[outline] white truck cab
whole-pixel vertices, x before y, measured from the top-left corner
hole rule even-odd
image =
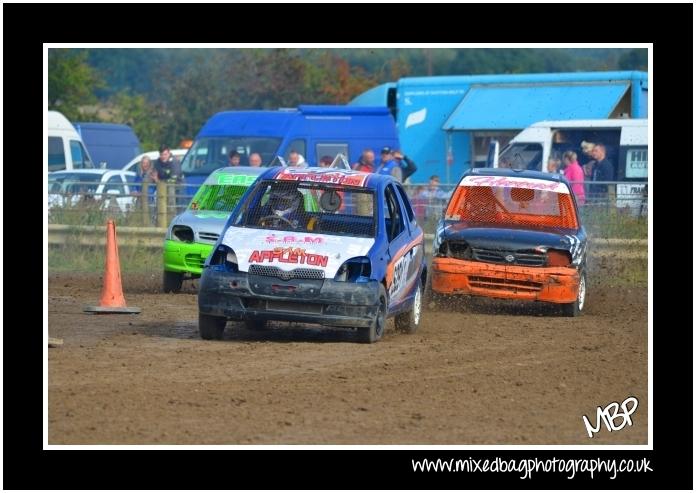
[[[59,112],[55,111],[48,111],[45,120],[45,126],[47,130],[48,142],[48,171],[70,170],[77,169],[90,169],[95,167],[91,158],[85,147],[79,134],[67,118]]]

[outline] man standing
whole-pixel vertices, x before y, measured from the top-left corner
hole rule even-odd
[[[402,182],[403,180],[403,176],[401,168],[397,162],[392,159],[392,151],[390,147],[384,147],[381,151],[381,160],[380,164],[377,168],[376,173],[386,175],[390,175],[394,177],[397,181]]]
[[[262,163],[262,159],[259,153],[251,153],[249,157],[249,166],[254,167],[260,167]]]
[[[236,150],[232,150],[229,154],[229,159],[228,166],[230,166],[235,167],[240,165],[241,156],[240,155]]]
[[[595,161],[592,171],[592,181],[614,181],[614,168],[613,164],[606,156],[606,147],[602,144],[595,144],[591,152],[591,156]],[[609,186],[604,183],[599,185],[592,185],[590,190],[592,199],[597,202],[605,202],[608,198]]]
[[[392,154],[394,159],[399,166],[402,170],[403,179],[404,183],[411,175],[417,171],[417,167],[413,160],[409,158],[399,150],[395,150]]]
[[[372,149],[367,148],[362,151],[361,156],[359,160],[353,167],[354,170],[363,172],[372,173],[375,171],[375,164],[374,166],[375,155]]]
[[[159,157],[154,166],[158,176],[159,181],[160,180],[176,183],[181,183],[182,179],[181,167],[179,162],[172,155],[169,147],[163,144],[159,149]]]

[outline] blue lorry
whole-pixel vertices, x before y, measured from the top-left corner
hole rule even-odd
[[[399,148],[399,142],[394,121],[387,107],[367,107],[328,105],[301,105],[296,108],[271,110],[227,111],[214,114],[203,126],[182,162],[182,170],[187,186],[186,195],[192,195],[210,173],[216,169],[227,166],[229,153],[234,150],[239,153],[241,167],[249,164],[248,158],[253,153],[260,153],[263,166],[268,166],[280,156],[287,160],[291,150],[298,152],[310,167],[317,165],[320,159],[327,156],[333,160],[338,153],[348,156],[351,163],[357,162],[363,149],[371,148],[378,154],[381,147]]]
[[[426,182],[431,175],[437,174],[449,184],[461,176],[467,169],[486,165],[490,141],[495,140],[503,147],[523,129],[538,121],[549,120],[626,118],[646,118],[648,110],[647,94],[648,88],[648,73],[636,71],[596,72],[415,77],[402,79],[375,87],[355,97],[348,105],[376,105],[389,108],[394,116],[403,151],[418,165],[418,171],[410,178],[413,183]]]
[[[88,122],[78,122],[73,125],[81,137],[97,167],[112,169],[120,169],[141,153],[140,141],[130,126],[123,124]]]

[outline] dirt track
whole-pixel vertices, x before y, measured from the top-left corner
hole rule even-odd
[[[203,341],[198,337],[196,293],[190,282],[185,293],[170,296],[158,292],[159,279],[152,276],[123,276],[127,304],[143,308],[141,315],[92,315],[81,312],[84,305],[97,303],[102,283],[98,275],[50,275],[49,280],[49,334],[64,339],[64,346],[49,350],[49,444],[623,444],[647,444],[647,288],[611,289],[601,285],[588,288],[587,312],[578,319],[562,318],[542,305],[522,310],[511,303],[480,302],[466,308],[454,306],[448,311],[426,310],[417,335],[396,333],[390,321],[385,339],[374,345],[354,344],[343,331],[321,332],[313,328],[281,324],[263,332],[247,332],[240,324],[228,323],[224,341]],[[596,408],[633,395],[641,401],[631,426],[611,433],[604,428],[589,440],[581,416],[587,414],[594,424]]]

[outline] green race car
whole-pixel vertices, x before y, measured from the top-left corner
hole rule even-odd
[[[220,168],[212,173],[198,190],[185,211],[172,219],[165,238],[163,253],[164,268],[163,275],[163,292],[177,292],[181,290],[183,280],[200,278],[203,265],[222,231],[227,220],[239,200],[249,187],[266,168],[239,166]]]

